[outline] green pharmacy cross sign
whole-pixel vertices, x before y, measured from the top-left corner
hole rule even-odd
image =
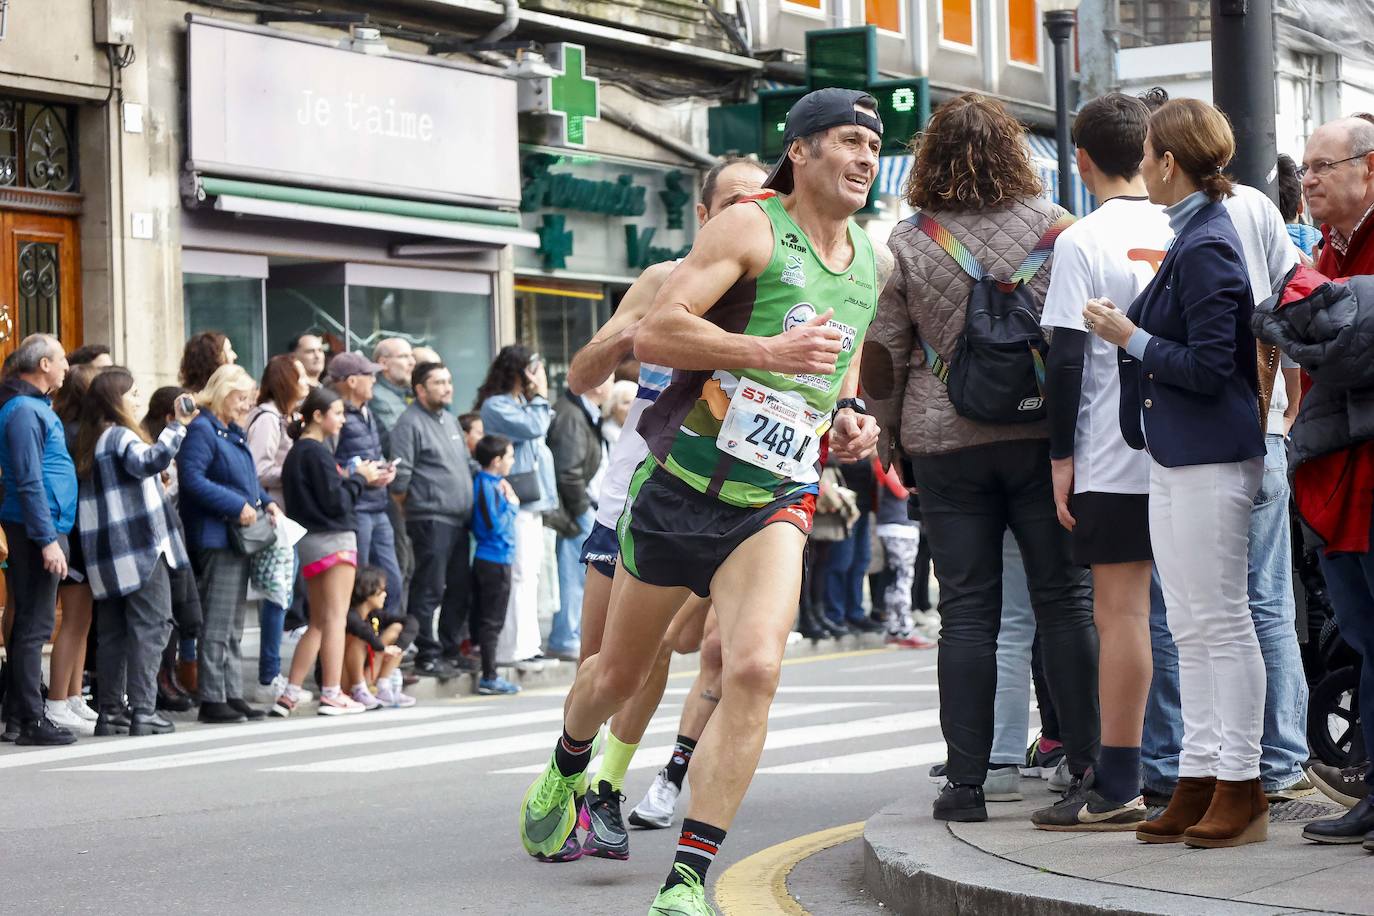
[[[559,73],[549,79],[549,111],[562,121],[562,140],[567,146],[582,147],[586,146],[585,121],[599,119],[599,79],[586,75],[585,50],[583,46],[569,43],[555,43],[546,47],[549,62]]]
[[[904,154],[911,138],[924,127],[930,116],[929,88],[926,78],[880,80],[877,68],[877,33],[874,25],[855,28],[815,30],[806,33],[807,87],[761,90],[756,103],[718,107],[710,110],[710,150],[714,155],[755,153],[767,163],[782,155],[785,120],[793,104],[811,90],[832,87],[862,89],[875,97],[884,126],[883,155]]]

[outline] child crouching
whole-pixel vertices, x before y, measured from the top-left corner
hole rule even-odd
[[[352,684],[351,698],[370,710],[384,707],[409,707],[416,704],[416,699],[402,692],[402,674],[399,669],[402,653],[398,643],[403,637],[410,618],[386,615],[383,610],[387,596],[386,574],[380,568],[365,566],[357,570],[346,626],[348,635],[344,661],[344,682]],[[369,688],[369,681],[376,684],[376,694]]]

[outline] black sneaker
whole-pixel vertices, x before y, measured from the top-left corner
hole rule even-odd
[[[1062,744],[1047,753],[1040,749],[1041,737],[1038,733],[1027,749],[1025,763],[1021,768],[1021,775],[1028,777],[1038,777],[1048,780],[1054,773],[1065,756],[1065,752]]]
[[[1138,796],[1123,804],[1115,804],[1106,800],[1092,788],[1084,790],[1080,785],[1078,791],[1071,791],[1058,803],[1034,812],[1031,817],[1032,824],[1039,829],[1054,831],[1132,831],[1146,819],[1146,808],[1142,797]]]
[[[15,743],[20,746],[60,746],[73,744],[78,739],[72,732],[58,725],[45,716],[22,723]]]
[[[432,658],[417,661],[414,667],[414,673],[421,676],[437,678],[441,680],[446,680],[455,676],[457,672],[446,662],[441,658]]]
[[[1354,767],[1338,768],[1324,764],[1313,764],[1307,768],[1308,775],[1313,784],[1327,797],[1348,808],[1353,808],[1370,793],[1370,788],[1365,778],[1369,765],[1365,763]]]
[[[928,779],[933,782],[940,784],[946,780],[947,763],[940,763],[931,767],[928,773]]]
[[[957,822],[982,822],[987,820],[987,812],[982,786],[946,783],[933,805],[933,819]]]
[[[603,780],[585,796],[589,823],[588,833],[582,844],[583,854],[622,861],[629,858],[628,834],[621,813],[621,803],[625,798],[607,782]]]
[[[1367,834],[1374,830],[1374,799],[1366,797],[1350,810],[1337,818],[1314,821],[1306,825],[1302,833],[1304,839],[1323,844],[1355,844],[1363,842]]]

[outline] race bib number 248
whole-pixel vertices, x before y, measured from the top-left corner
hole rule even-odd
[[[819,441],[829,423],[830,415],[812,408],[801,396],[793,392],[780,392],[748,379],[740,379],[717,439],[717,448],[736,458],[788,478],[796,476],[801,469],[813,465],[819,457]]]

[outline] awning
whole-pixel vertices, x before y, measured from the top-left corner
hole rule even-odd
[[[509,245],[537,248],[541,242],[537,233],[520,228],[519,213],[424,202],[218,178],[204,176],[198,180],[204,197],[214,197],[214,209],[246,215],[353,227],[410,236],[450,239],[494,247]]]
[[[1053,139],[1039,134],[1028,133],[1027,137],[1031,149],[1032,163],[1044,187],[1044,197],[1058,204],[1058,176],[1057,145]],[[913,166],[914,157],[909,155],[880,157],[878,184],[879,193],[886,195],[900,196],[905,182]],[[1081,217],[1096,208],[1096,202],[1078,176],[1077,169],[1073,166],[1073,204],[1069,209]]]

